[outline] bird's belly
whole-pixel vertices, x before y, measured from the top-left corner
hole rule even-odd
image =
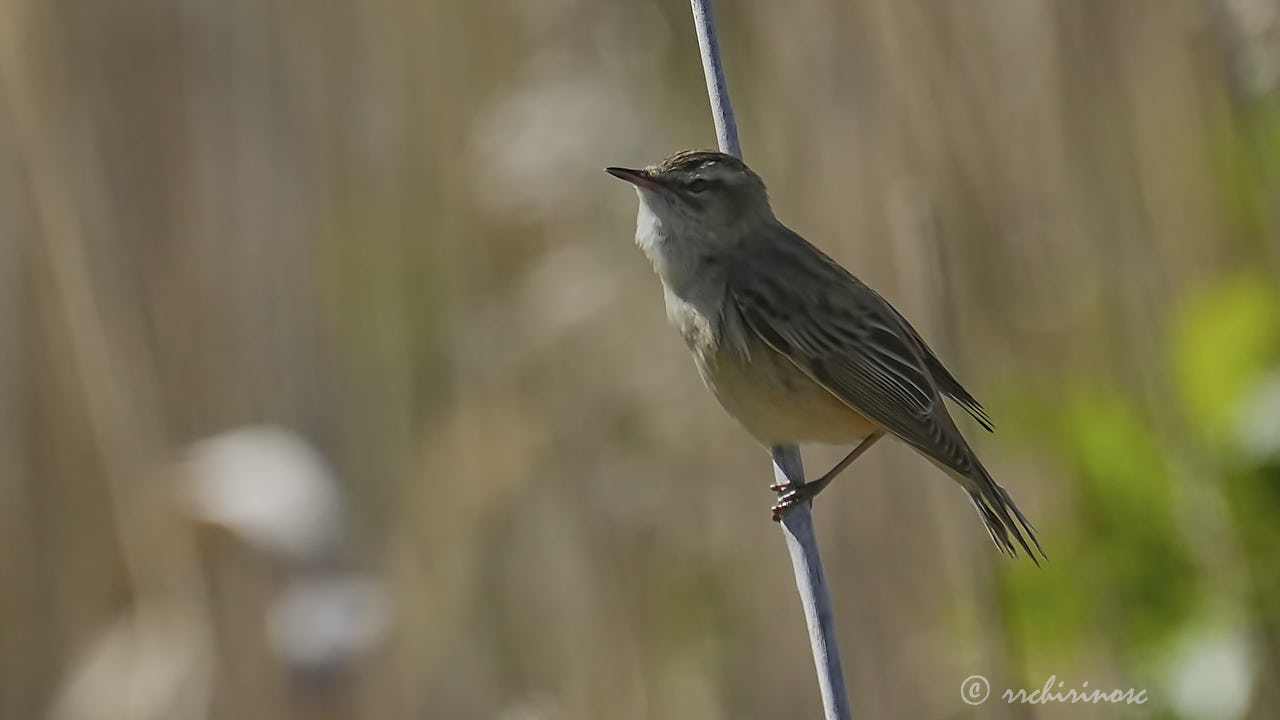
[[[698,356],[698,367],[704,381],[727,411],[737,419],[758,440],[767,446],[804,442],[815,442],[844,445],[857,443],[876,428],[874,423],[841,401],[806,375],[785,357],[758,341],[751,347],[749,360],[720,352],[715,359]]]

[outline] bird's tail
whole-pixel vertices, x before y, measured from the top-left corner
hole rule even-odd
[[[964,484],[992,539],[998,548],[1011,556],[1017,556],[1017,546],[1021,547],[1038,566],[1037,551],[1041,558],[1047,559],[1036,537],[1034,528],[1019,509],[1005,489],[997,483],[981,465],[977,464],[976,477],[965,478]]]

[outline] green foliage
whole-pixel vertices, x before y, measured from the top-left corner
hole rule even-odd
[[[1039,430],[1025,439],[1048,447],[1068,472],[1062,496],[1069,505],[1045,531],[1051,559],[1044,569],[1013,565],[1003,579],[1010,636],[1035,667],[1070,668],[1073,663],[1088,662],[1087,652],[1102,638],[1139,667],[1158,667],[1188,633],[1214,624],[1217,610],[1239,605],[1224,577],[1247,575],[1249,615],[1261,627],[1280,629],[1280,515],[1280,467],[1246,458],[1232,438],[1246,405],[1257,402],[1254,391],[1280,360],[1280,291],[1264,278],[1248,274],[1225,279],[1191,298],[1172,315],[1169,360],[1173,382],[1192,435],[1174,439],[1161,430],[1171,424],[1155,421],[1158,410],[1117,388],[1079,383],[1057,396],[1022,401],[1023,426]],[[1196,483],[1221,481],[1232,534],[1243,556],[1226,556],[1209,568],[1193,560],[1184,527],[1179,526],[1173,460],[1195,450],[1173,445],[1187,440],[1210,451]]]
[[[1007,576],[1006,589],[1016,629],[1030,649],[1051,656],[1074,654],[1077,642],[1087,642],[1088,629],[1105,634],[1119,647],[1140,655],[1167,642],[1192,612],[1197,594],[1194,567],[1174,521],[1173,497],[1165,451],[1134,403],[1118,393],[1079,388],[1067,397],[1066,406],[1057,411],[1049,442],[1063,455],[1063,465],[1072,469],[1073,521],[1053,528],[1051,559],[1043,571],[1019,567]]]
[[[1189,301],[1178,318],[1173,337],[1173,360],[1176,381],[1193,428],[1215,444],[1223,442],[1231,429],[1244,392],[1275,364],[1280,346],[1280,296],[1274,283],[1255,276],[1244,276],[1216,285]]]
[[[1272,465],[1260,467],[1241,467],[1228,476],[1225,488],[1228,504],[1240,544],[1248,566],[1254,603],[1263,623],[1273,628],[1280,628],[1280,557],[1280,479],[1280,466]]]
[[[1121,646],[1141,650],[1166,641],[1186,618],[1192,606],[1196,585],[1192,563],[1175,524],[1168,455],[1133,402],[1115,393],[1087,394],[1076,397],[1064,419],[1066,440],[1077,466],[1081,543],[1088,558],[1107,560],[1082,564],[1097,576],[1093,586],[1099,589],[1097,613],[1115,631],[1129,636],[1131,642]]]
[[[1261,620],[1274,626],[1280,624],[1280,567],[1275,561],[1280,549],[1280,467],[1241,456],[1239,443],[1232,436],[1262,379],[1280,363],[1280,296],[1275,283],[1254,275],[1246,275],[1223,282],[1188,302],[1175,338],[1175,359],[1178,382],[1191,418],[1218,452],[1224,475],[1223,489],[1236,537],[1245,557],[1255,602],[1260,603]]]

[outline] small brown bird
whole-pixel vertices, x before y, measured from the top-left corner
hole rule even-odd
[[[978,401],[955,379],[906,320],[887,301],[774,217],[763,181],[738,158],[713,151],[681,151],[646,169],[606,168],[609,173],[634,185],[640,198],[635,240],[652,262],[664,288],[668,316],[692,350],[701,377],[726,410],[766,447],[808,442],[855,445],[855,449],[820,479],[799,486],[775,485],[774,490],[785,491],[774,508],[774,519],[796,504],[811,500],[853,461],[887,433],[901,439],[945,471],[966,490],[997,547],[1016,556],[1015,542],[1035,560],[1030,544],[1040,550],[1033,529],[1007,493],[986,471],[955,425],[942,398],[950,397],[989,431],[993,427]]]

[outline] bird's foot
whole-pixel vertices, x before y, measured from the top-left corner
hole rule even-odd
[[[771,509],[771,514],[773,521],[780,522],[783,516],[793,508],[805,502],[811,502],[813,498],[822,488],[816,483],[807,483],[800,486],[790,482],[771,484],[770,489],[780,493],[777,502]]]

